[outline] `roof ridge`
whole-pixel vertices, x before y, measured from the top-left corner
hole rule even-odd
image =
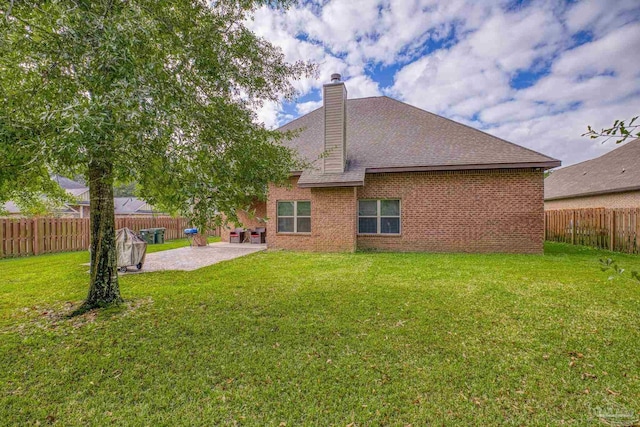
[[[552,161],[557,161],[559,160],[551,157],[534,150],[512,142],[496,136],[484,131],[446,117],[415,106],[388,96],[381,96],[388,99],[410,107],[419,111],[448,121],[453,123],[457,125],[463,126],[474,131],[476,131],[500,141],[523,149],[535,154],[540,155]]]

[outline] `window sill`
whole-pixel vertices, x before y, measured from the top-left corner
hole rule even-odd
[[[357,233],[357,236],[368,237],[402,237],[402,233]]]
[[[310,236],[313,234],[310,232],[276,232],[276,236]]]

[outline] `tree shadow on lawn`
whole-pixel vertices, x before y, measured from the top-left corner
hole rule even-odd
[[[152,305],[154,300],[150,297],[126,300],[120,304],[90,309],[85,308],[84,302],[77,302],[67,301],[48,306],[39,306],[25,307],[19,311],[26,317],[24,321],[5,329],[6,332],[15,332],[24,336],[40,331],[65,331],[78,329],[99,321],[108,321],[133,315],[140,309]]]

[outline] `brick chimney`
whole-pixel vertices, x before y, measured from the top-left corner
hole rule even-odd
[[[331,83],[323,85],[324,119],[324,142],[325,156],[323,160],[323,173],[341,173],[345,171],[346,157],[346,111],[347,91],[344,82],[342,82],[340,74],[331,74]]]

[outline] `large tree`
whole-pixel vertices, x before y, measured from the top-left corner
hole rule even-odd
[[[255,106],[294,95],[292,80],[312,73],[310,64],[286,62],[280,50],[251,32],[246,25],[254,8],[262,6],[278,7],[287,6],[274,0],[30,0],[0,1],[0,201],[14,199],[27,204],[45,196],[62,197],[48,177],[53,173],[84,176],[91,192],[91,262],[90,287],[85,308],[121,302],[116,266],[113,182],[138,182],[148,202],[189,215],[196,225],[203,227],[212,220],[220,222],[219,211],[234,221],[236,210],[265,195],[268,182],[283,182],[297,163],[292,152],[280,143],[284,135],[256,123]]]

